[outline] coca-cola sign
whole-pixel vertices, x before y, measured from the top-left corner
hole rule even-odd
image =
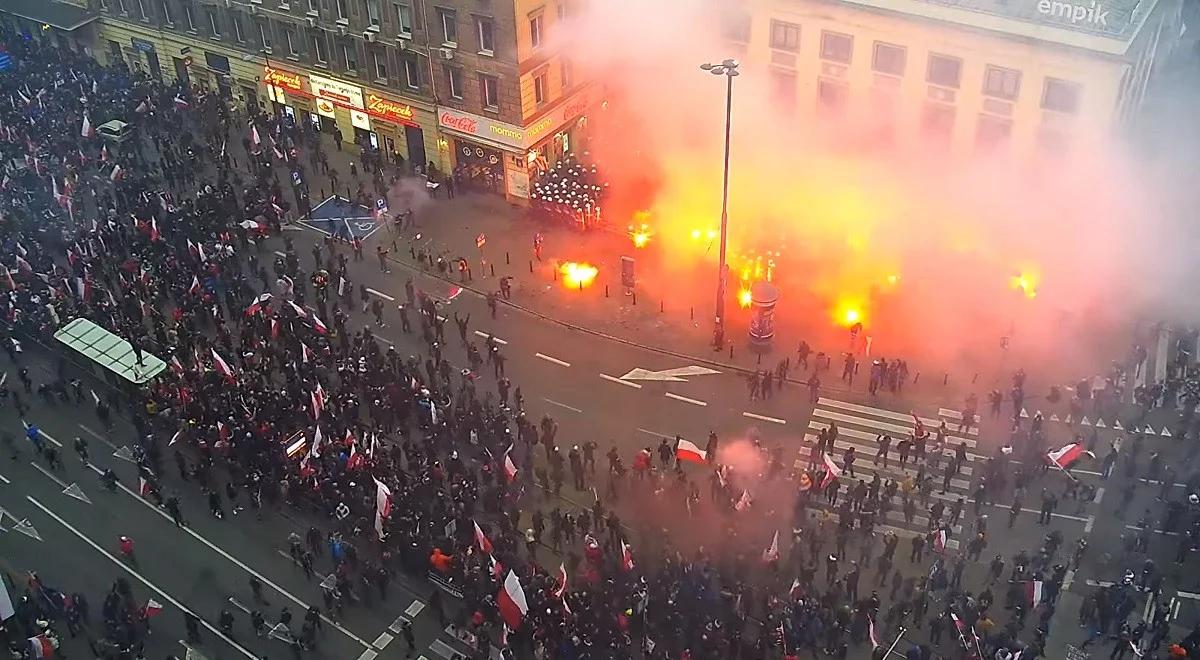
[[[456,115],[444,110],[440,115],[440,123],[444,127],[474,135],[478,133],[478,121],[468,116],[462,115]]]
[[[440,126],[448,130],[473,136],[494,144],[502,145],[511,151],[524,152],[526,140],[526,132],[522,127],[499,121],[491,118],[442,107],[438,112]]]

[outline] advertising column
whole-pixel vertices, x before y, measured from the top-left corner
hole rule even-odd
[[[309,74],[309,86],[314,98],[315,107],[320,119],[320,129],[332,134],[335,127],[341,132],[343,141],[355,141],[365,144],[370,144],[371,127],[370,118],[363,110],[365,106],[362,88],[346,82]],[[344,122],[348,115],[349,123]]]

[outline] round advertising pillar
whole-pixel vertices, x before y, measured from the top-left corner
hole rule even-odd
[[[749,340],[754,347],[765,348],[770,346],[775,335],[774,322],[775,311],[780,295],[778,288],[769,282],[757,282],[751,286],[751,316],[749,326]]]

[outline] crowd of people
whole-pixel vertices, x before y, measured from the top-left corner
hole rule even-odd
[[[175,489],[194,482],[215,517],[287,506],[308,510],[323,522],[290,541],[292,558],[307,573],[328,548],[338,580],[324,589],[328,611],[368,602],[399,571],[436,577],[435,615],[469,630],[482,655],[495,644],[514,657],[706,659],[885,655],[892,649],[910,660],[952,657],[1032,660],[1044,656],[1045,641],[1067,570],[1084,552],[1052,531],[1037,551],[989,559],[986,584],[971,590],[962,581],[968,564],[983,563],[992,532],[985,509],[1000,497],[1012,496],[1010,527],[1026,494],[1040,487],[1047,522],[1065,485],[1038,467],[1047,449],[1038,420],[1015,419],[1015,437],[979,468],[971,501],[934,495],[963,470],[966,450],[945,426],[927,431],[918,420],[910,437],[896,440],[905,480],[857,478],[854,450],[839,447],[837,425],[823,431],[804,471],[792,468],[779,449],[760,447],[762,475],[716,465],[721,443],[714,433],[705,449],[705,469],[692,468],[671,441],[626,458],[587,439],[561,441],[554,419],[525,411],[523,394],[505,375],[503,346],[490,336],[478,341],[450,303],[408,281],[396,315],[421,351],[399,351],[373,334],[391,313],[353,284],[363,246],[327,239],[302,258],[290,238],[277,259],[263,245],[293,213],[278,176],[299,169],[305,181],[330,173],[319,135],[282,117],[238,108],[214,94],[171,86],[74,53],[3,34],[15,65],[0,77],[0,138],[4,283],[0,311],[11,332],[2,342],[9,351],[24,337],[47,337],[71,319],[85,317],[131,342],[137,353],[158,355],[171,366],[148,385],[96,401],[98,414],[126,408],[138,431],[136,455],[145,492],[182,521]],[[730,542],[717,548],[677,549],[668,537],[636,543],[615,509],[627,497],[674,507],[678,520],[707,519],[727,530]],[[113,590],[114,621],[129,623],[106,631],[104,658],[136,658],[140,610],[120,583]],[[750,520],[770,511],[772,490],[794,500],[791,533],[766,545],[749,541]],[[1130,592],[1119,589],[1090,600],[1119,649],[1145,634],[1123,626]],[[929,533],[910,538],[908,559],[895,557],[901,537],[875,527],[897,506],[908,523],[924,518]],[[87,128],[110,118],[129,122],[135,134],[125,142],[105,141]],[[68,611],[62,597],[20,616],[25,645],[42,617]],[[294,631],[296,653],[319,645],[318,618],[309,616]],[[576,509],[558,498],[569,471],[574,490],[593,493],[590,506]],[[891,437],[880,436],[876,464],[890,461]],[[62,380],[46,390],[67,396],[71,383]],[[441,593],[453,593],[462,607],[443,606]],[[372,160],[371,176],[378,188],[384,175]],[[444,331],[452,315],[458,337]],[[21,409],[21,392],[7,394]]]

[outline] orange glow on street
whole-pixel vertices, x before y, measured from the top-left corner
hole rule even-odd
[[[739,291],[737,296],[738,304],[743,308],[750,308],[752,301],[752,295],[750,289],[744,288]]]
[[[860,323],[865,323],[865,316],[861,305],[857,300],[847,299],[842,299],[836,305],[833,311],[833,318],[836,323],[840,325],[848,328]]]
[[[1029,273],[1021,273],[1012,277],[1010,281],[1011,287],[1016,290],[1020,290],[1026,297],[1031,299],[1036,297],[1039,279],[1035,274]]]
[[[589,264],[576,262],[564,262],[559,267],[564,285],[576,289],[590,286],[594,281],[598,273],[598,268]]]
[[[639,225],[630,225],[628,228],[628,234],[635,248],[641,249],[645,247],[650,241],[652,234],[650,226],[644,223]]]

